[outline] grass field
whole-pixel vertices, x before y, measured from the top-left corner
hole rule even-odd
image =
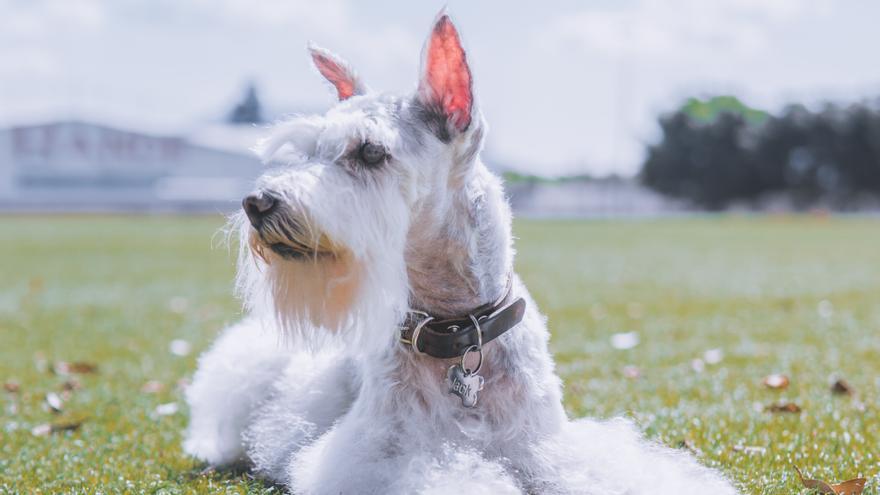
[[[706,464],[720,467],[750,494],[803,493],[791,465],[830,482],[866,475],[868,494],[880,494],[880,358],[880,221],[864,219],[782,218],[729,218],[612,222],[521,221],[517,225],[518,269],[551,322],[552,344],[566,388],[566,406],[572,415],[610,416],[624,414],[633,417],[649,435],[668,444],[694,450]],[[222,326],[240,317],[238,305],[230,296],[233,258],[222,248],[210,249],[220,218],[82,217],[60,218],[14,217],[0,219],[0,380],[18,392],[0,391],[0,493],[266,493],[279,490],[251,479],[246,474],[203,472],[203,467],[182,454],[179,441],[188,416],[178,384],[193,373],[196,358]],[[72,375],[80,387],[69,393],[71,376],[50,372],[60,361],[96,364],[98,372]],[[792,379],[787,390],[771,390],[761,385],[763,376],[782,372]],[[610,344],[613,333],[635,332],[638,345],[619,350]],[[766,413],[765,405],[786,401],[800,405],[801,413]],[[77,430],[44,434],[39,425],[83,421]],[[855,395],[833,395],[829,386],[835,376],[847,379]],[[168,348],[175,338],[192,344],[192,353],[179,357]],[[51,391],[64,400],[59,413],[50,412],[44,397]]]

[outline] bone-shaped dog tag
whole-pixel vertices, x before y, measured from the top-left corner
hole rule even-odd
[[[459,365],[453,365],[448,370],[447,376],[448,392],[459,396],[464,407],[472,408],[476,405],[478,398],[478,392],[483,389],[484,381],[482,376],[465,370]]]

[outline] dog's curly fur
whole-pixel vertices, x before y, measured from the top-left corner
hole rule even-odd
[[[346,64],[325,49],[311,48],[317,68],[336,88],[342,101],[325,115],[297,118],[276,126],[257,150],[265,161],[278,165],[258,180],[258,190],[277,199],[277,206],[258,222],[239,214],[232,223],[242,237],[237,286],[250,316],[226,331],[202,358],[187,397],[192,412],[184,450],[216,466],[246,461],[258,474],[301,494],[474,493],[703,494],[726,495],[737,493],[721,475],[701,466],[687,454],[646,441],[627,420],[568,420],[562,406],[561,388],[547,344],[549,336],[545,321],[519,278],[513,275],[512,293],[528,302],[522,323],[485,346],[484,387],[477,408],[469,409],[447,391],[444,376],[452,361],[417,355],[397,341],[399,324],[410,307],[441,316],[460,315],[502,295],[512,271],[511,215],[500,182],[478,158],[487,127],[473,102],[470,73],[455,29],[445,14],[439,15],[426,46],[419,89],[411,96],[371,94]],[[367,141],[387,151],[381,162],[365,161],[359,150]]]

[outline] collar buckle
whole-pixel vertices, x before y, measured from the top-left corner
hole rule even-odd
[[[409,339],[405,337],[407,326],[401,327],[401,335],[399,339],[400,342],[411,346],[415,353],[419,355],[425,354],[418,348],[418,342],[421,331],[424,326],[436,318],[422,311],[410,310],[408,319],[415,315],[422,317],[416,324],[413,330],[412,335]]]

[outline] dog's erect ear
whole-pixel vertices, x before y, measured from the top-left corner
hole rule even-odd
[[[313,62],[318,70],[329,82],[333,84],[337,92],[339,101],[345,100],[355,95],[366,94],[366,88],[348,64],[330,51],[313,44],[309,44],[309,49]]]
[[[472,120],[473,100],[472,78],[457,30],[446,13],[442,12],[436,21],[425,46],[422,61],[422,72],[418,90],[418,98],[427,108],[438,113],[445,119],[450,129],[460,132],[466,131]]]

